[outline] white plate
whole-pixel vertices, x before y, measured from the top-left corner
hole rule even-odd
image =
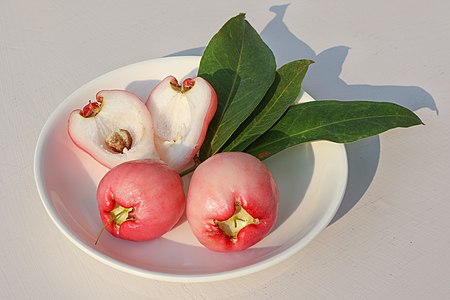
[[[168,57],[146,61],[121,68],[99,77],[81,87],[61,103],[45,124],[37,143],[34,162],[36,184],[46,210],[56,225],[68,239],[91,256],[113,267],[137,275],[160,280],[184,282],[195,282],[221,280],[245,275],[271,266],[289,257],[307,244],[325,228],[333,217],[341,202],[346,188],[348,167],[345,149],[343,145],[326,142],[315,142],[293,147],[266,160],[266,165],[271,169],[280,189],[280,206],[278,220],[272,233],[259,243],[245,251],[234,253],[215,253],[205,248],[196,241],[185,218],[173,230],[156,240],[137,243],[118,239],[105,232],[99,244],[95,246],[94,242],[102,226],[95,196],[97,184],[107,170],[82,151],[74,146],[67,134],[67,118],[73,109],[80,108],[90,99],[94,99],[96,91],[104,89],[125,89],[135,92],[144,100],[158,81],[171,74],[179,78],[196,75],[200,57]],[[300,101],[312,100],[305,92]]]

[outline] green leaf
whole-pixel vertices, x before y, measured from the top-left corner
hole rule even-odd
[[[406,108],[393,103],[364,101],[344,101],[326,100],[324,101],[314,101],[291,106],[280,120],[269,130],[248,147],[245,151],[259,158],[264,159],[294,145],[319,140],[326,140],[339,143],[349,143],[364,138],[379,134],[387,130],[397,127],[408,127],[423,124],[419,117]]]
[[[302,82],[309,66],[314,61],[308,60],[297,60],[286,64],[277,70],[276,76],[272,85],[263,99],[247,120],[239,128],[221,151],[242,151],[261,135],[276,123],[276,122],[295,101],[301,92]]]
[[[264,96],[274,80],[276,65],[273,53],[250,24],[246,21],[244,13],[239,15],[229,20],[209,42],[201,58],[198,74],[209,82],[216,91],[218,98],[218,107],[215,115],[209,126],[206,137],[199,154],[201,161],[220,151],[220,149],[257,106]]]

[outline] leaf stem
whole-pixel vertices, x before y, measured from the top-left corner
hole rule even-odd
[[[194,165],[191,167],[180,172],[179,175],[180,177],[184,177],[184,176],[189,174],[195,171],[195,169],[199,166],[201,162],[197,154],[195,157],[194,155]]]
[[[113,222],[117,220],[120,216],[126,212],[126,210],[123,210],[113,218],[112,218],[106,223],[104,225],[99,233],[95,242],[95,244],[96,246],[100,239],[100,238],[102,235],[102,234],[106,228],[108,226]]]

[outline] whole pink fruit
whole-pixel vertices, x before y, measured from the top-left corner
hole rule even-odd
[[[106,226],[106,230],[115,236],[124,239],[136,241],[150,240],[161,236],[173,228],[180,218],[185,209],[185,196],[181,179],[178,173],[163,162],[158,160],[145,159],[126,162],[114,167],[103,177],[98,186],[97,197],[101,219]]]
[[[277,219],[279,194],[276,183],[267,167],[258,159],[248,154],[240,152],[218,153],[205,161],[195,170],[190,183],[186,205],[187,219],[194,234],[200,242],[209,249],[220,252],[237,251],[243,250],[255,244],[268,235]]]

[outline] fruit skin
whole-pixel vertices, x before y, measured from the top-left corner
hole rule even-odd
[[[105,229],[116,237],[128,240],[137,241],[151,240],[159,237],[170,230],[179,220],[185,210],[185,196],[181,179],[177,172],[161,161],[157,160],[146,159],[126,162],[111,169],[101,180],[98,186],[97,195],[98,207],[103,224],[108,223],[112,218],[110,212],[115,208],[117,204],[125,208],[132,208],[126,221],[119,226],[112,222]]]
[[[75,145],[107,168],[111,168],[126,161],[138,159],[159,159],[154,142],[153,126],[151,116],[145,105],[138,96],[128,91],[122,90],[102,90],[96,93],[96,102],[90,102],[81,109],[77,109],[71,112],[68,119],[68,132],[69,136]],[[105,141],[111,132],[126,129],[132,138],[132,147],[123,153],[117,153],[107,147]]]
[[[214,251],[224,252],[244,250],[261,240],[270,232],[277,218],[278,210],[279,193],[276,183],[267,167],[258,159],[248,154],[240,152],[229,152],[227,153],[219,153],[211,157],[198,166],[193,175],[189,187],[186,205],[187,219],[194,234],[203,245]],[[252,217],[258,219],[258,224],[250,224],[240,230],[235,241],[218,227],[217,222],[226,220],[234,214],[236,202],[240,204]]]
[[[160,158],[170,166],[179,171],[184,170],[190,163],[199,150],[204,141],[208,127],[217,109],[217,96],[215,91],[211,85],[204,79],[200,77],[190,78],[185,79],[180,85],[174,76],[166,76],[151,92],[146,102],[146,105],[150,112],[153,122],[155,134],[155,144]]]

